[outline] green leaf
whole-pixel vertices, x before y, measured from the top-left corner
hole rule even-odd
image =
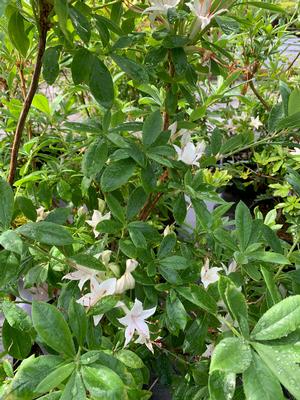
[[[261,272],[262,274],[268,290],[270,294],[270,295],[274,305],[275,304],[281,301],[282,299],[279,291],[275,283],[275,277],[272,271],[267,268],[263,266],[261,266]]]
[[[69,12],[68,1],[66,0],[54,0],[54,9],[56,14],[58,18],[59,25],[62,31],[66,37],[68,37],[67,24],[68,16]]]
[[[97,369],[86,366],[82,367],[82,375],[85,386],[88,391],[93,398],[101,400],[124,399],[126,398],[126,393],[124,384],[120,377],[113,371],[109,368],[99,365]]]
[[[88,43],[90,39],[91,33],[90,24],[87,18],[78,10],[74,7],[73,7],[71,8],[70,9],[70,17],[73,25],[79,37],[86,43]]]
[[[242,250],[246,249],[251,235],[252,229],[252,218],[249,210],[247,206],[241,201],[237,205],[235,213],[235,221],[236,225],[237,237],[238,239]]]
[[[1,264],[0,273],[0,283],[1,287],[3,287],[7,284],[13,281],[15,282],[19,275],[20,269],[20,262],[19,260],[14,253],[10,253],[12,252],[5,250],[0,252],[0,266]]]
[[[117,199],[118,198],[114,197],[111,193],[107,193],[105,198],[106,200],[106,202],[113,216],[119,220],[122,224],[125,224],[125,219],[124,208]]]
[[[68,381],[61,395],[60,400],[86,400],[86,393],[85,389],[80,372],[76,371],[74,371],[72,375]]]
[[[254,352],[252,352],[252,361],[249,367],[243,374],[243,385],[246,398],[250,400],[261,400],[262,398],[266,400],[285,400],[282,391],[281,386],[279,382],[261,358]]]
[[[102,175],[101,180],[101,189],[105,192],[109,192],[113,191],[117,189],[126,183],[133,174],[135,169],[135,162],[131,159],[126,159],[113,162],[106,167]]]
[[[240,2],[236,5],[252,5],[252,6],[260,8],[265,9],[272,11],[281,13],[285,13],[286,11],[282,8],[278,6],[268,2],[264,2],[260,1],[261,2],[250,1],[246,1],[248,2]]]
[[[285,129],[290,129],[299,128],[300,126],[300,112],[297,112],[293,114],[280,120],[277,125],[276,128],[277,131]]]
[[[32,106],[36,108],[38,110],[48,115],[52,114],[51,113],[48,99],[42,94],[35,94],[35,95],[32,102]]]
[[[115,357],[128,367],[134,369],[138,369],[146,367],[140,357],[131,351],[130,350],[122,349],[114,354]]]
[[[149,79],[148,74],[145,68],[141,65],[131,59],[127,58],[128,57],[121,56],[114,54],[111,55],[112,58],[119,67],[134,80],[138,83],[148,83]]]
[[[103,138],[98,138],[89,146],[83,158],[82,165],[82,171],[86,177],[94,178],[101,171],[105,164],[108,158],[108,147],[106,142]]]
[[[79,48],[74,54],[71,66],[72,78],[75,85],[78,85],[82,83],[88,83],[93,61],[93,57],[92,55],[87,49],[83,48]]]
[[[235,285],[231,284],[226,287],[225,294],[231,315],[232,315],[233,319],[237,321],[242,332],[244,336],[248,337],[249,333],[248,318],[248,313],[246,300],[243,294],[239,291]]]
[[[274,252],[282,254],[283,253],[283,249],[281,245],[281,243],[278,237],[274,231],[268,226],[263,224],[262,227],[262,231],[267,244],[268,245],[271,247]]]
[[[80,346],[83,346],[87,332],[88,322],[86,315],[85,309],[84,308],[81,304],[77,303],[75,299],[73,297],[70,302],[68,311],[69,323],[70,327],[76,338]]]
[[[164,237],[160,245],[157,255],[158,258],[162,259],[170,255],[176,244],[177,240],[176,234],[174,233],[170,233]]]
[[[2,327],[2,338],[3,346],[5,350],[8,354],[17,359],[22,359],[26,358],[29,354],[31,350],[32,344],[32,340],[29,334],[25,331],[21,331],[10,326],[6,319]]]
[[[208,323],[207,314],[203,313],[199,318],[195,319],[185,332],[185,337],[183,345],[183,351],[192,355],[197,356],[201,355],[204,350],[205,339],[207,334],[208,328]]]
[[[280,302],[276,304],[267,311],[263,315],[259,320],[251,333],[251,337],[256,340],[267,340],[276,339],[287,335],[295,330],[300,327],[300,295],[294,295],[296,296],[291,296],[284,299]]]
[[[213,352],[211,360],[210,369],[210,373],[216,370],[219,370],[227,372],[238,373],[244,372],[249,366],[251,362],[252,358],[250,346],[242,339],[234,337],[230,337],[224,339],[218,343]]]
[[[32,318],[34,327],[39,335],[45,343],[58,352],[65,354],[72,357],[75,356],[75,349],[71,333],[68,326],[61,313],[57,309],[54,305],[48,304],[44,302],[40,302],[34,301],[32,304]]]
[[[112,107],[114,100],[114,90],[113,83],[111,75],[109,71],[103,62],[94,56],[92,62],[89,79],[89,86],[92,94],[100,105],[105,108],[108,109]]]
[[[283,255],[278,253],[270,252],[258,251],[253,252],[255,253],[250,253],[249,256],[253,259],[261,261],[284,265],[291,264],[289,260]]]
[[[36,388],[36,392],[40,393],[42,394],[50,391],[57,387],[66,379],[71,375],[76,366],[77,365],[73,362],[70,363],[61,365],[56,369],[50,373],[40,382]]]
[[[1,177],[0,180],[0,228],[5,229],[9,228],[13,213],[14,203],[14,197],[13,192],[9,184],[5,182]]]
[[[22,15],[17,11],[13,12],[9,19],[8,24],[8,32],[10,39],[12,43],[18,51],[19,52],[20,52],[23,57],[27,57],[26,56],[29,46],[29,40],[26,33],[24,23],[24,19]]]
[[[129,199],[128,200],[126,213],[127,219],[131,219],[138,214],[139,211],[141,210],[145,203],[147,199],[147,195],[144,190],[141,186],[135,189],[130,195]]]
[[[273,374],[290,393],[294,396],[296,400],[300,400],[300,371],[299,364],[290,360],[290,359],[285,356],[285,352],[282,353],[276,349],[276,346],[269,346],[258,343],[253,343],[252,345],[259,355],[265,364],[266,364]]]
[[[36,221],[37,217],[37,214],[36,209],[31,200],[27,198],[22,196],[18,196],[15,200],[15,209],[19,210],[29,219],[33,221]]]
[[[288,107],[288,115],[290,115],[300,112],[300,89],[294,89],[290,94],[289,98]]]
[[[185,202],[184,194],[180,192],[174,202],[173,213],[175,219],[178,224],[183,224],[184,221],[186,217],[187,211],[186,200]]]
[[[179,294],[180,295],[195,305],[208,312],[212,314],[215,314],[217,310],[217,306],[216,302],[214,298],[208,294],[202,286],[194,285],[194,284],[189,287],[180,287],[176,288],[176,290]]]
[[[42,222],[35,223],[31,222],[24,225],[17,229],[17,232],[26,237],[44,244],[56,246],[63,246],[68,245],[73,243],[73,238],[67,230],[61,226],[51,222],[40,221]]]
[[[5,249],[20,255],[22,255],[23,251],[23,243],[21,239],[14,230],[8,230],[3,232],[0,236],[0,243],[3,247]]]
[[[31,400],[37,397],[36,389],[39,383],[45,378],[52,372],[56,370],[63,362],[63,360],[61,357],[50,355],[42,356],[35,358],[32,355],[29,359],[24,360],[18,368],[17,372],[10,385],[9,389],[9,393],[11,393],[12,397],[18,400]]]
[[[219,370],[214,370],[209,376],[209,381],[208,386],[209,388],[210,400],[232,400],[235,390],[236,380],[236,375],[233,373],[226,373]]]
[[[188,315],[181,301],[176,297],[175,299],[171,299],[169,294],[167,299],[166,306],[167,322],[167,326],[170,332],[175,335],[177,336],[180,330],[184,331],[185,328],[187,323],[188,317]]]
[[[144,123],[143,126],[143,143],[145,147],[148,147],[156,141],[162,130],[163,126],[162,116],[161,115],[160,110],[156,110],[158,111],[153,112],[146,118]]]
[[[59,49],[56,45],[56,47],[50,47],[46,49],[44,54],[43,57],[43,76],[46,82],[50,85],[52,85],[55,81],[59,73],[59,66],[58,62],[60,53]]]
[[[6,320],[12,328],[22,331],[30,331],[32,328],[32,323],[30,318],[26,311],[25,311],[20,307],[15,304],[15,303],[10,301],[4,300],[1,305],[2,307],[2,312],[3,312],[6,319]]]

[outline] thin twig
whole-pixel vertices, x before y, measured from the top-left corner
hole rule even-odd
[[[25,100],[23,106],[17,125],[14,138],[11,154],[10,166],[9,170],[8,181],[12,186],[14,182],[17,165],[18,154],[21,142],[21,140],[27,117],[35,94],[37,90],[42,66],[42,61],[43,55],[45,51],[47,34],[48,30],[49,30],[48,17],[51,11],[52,7],[46,0],[40,0],[40,12],[38,24],[39,24],[39,34],[38,51],[34,70],[31,83]]]
[[[269,105],[263,98],[255,87],[252,79],[249,83],[249,85],[251,89],[255,95],[262,104],[267,111],[270,111],[271,109],[271,107]]]

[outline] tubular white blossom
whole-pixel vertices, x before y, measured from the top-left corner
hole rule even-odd
[[[77,264],[73,267],[77,270],[72,272],[65,275],[62,279],[75,280],[79,280],[78,286],[81,291],[83,287],[86,282],[89,281],[91,282],[91,285],[97,285],[98,281],[96,277],[98,272],[99,271],[95,270]]]
[[[176,7],[179,4],[180,0],[150,0],[149,3],[150,3],[150,7],[146,8],[144,12],[154,12],[158,14],[166,15],[169,9],[172,8]]]
[[[116,289],[116,293],[119,294],[124,292],[135,287],[135,280],[132,274],[132,273],[136,268],[138,264],[138,262],[134,259],[128,259],[126,262],[126,270],[124,274],[117,280]]]

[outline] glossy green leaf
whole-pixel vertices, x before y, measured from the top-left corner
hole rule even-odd
[[[24,225],[17,229],[18,233],[32,240],[37,241],[44,244],[56,246],[63,246],[68,245],[73,243],[73,239],[70,233],[66,229],[61,226],[51,222],[40,221],[42,222],[35,223],[31,222]]]
[[[14,302],[10,301],[4,300],[1,305],[3,314],[4,314],[6,320],[11,327],[18,330],[23,331],[30,331],[32,328],[32,323],[30,318],[26,311],[24,311],[21,307],[17,306]]]
[[[245,395],[247,400],[260,400],[263,398],[266,400],[283,400],[284,398],[282,391],[281,386],[279,382],[261,358],[254,352],[252,352],[252,361],[249,367],[243,374],[243,382]]]
[[[29,46],[29,40],[26,33],[25,28],[24,19],[22,15],[17,11],[16,11],[14,12],[13,12],[9,19],[8,24],[8,33],[11,41],[15,47],[21,54],[24,58],[26,56]]]
[[[50,373],[40,382],[36,388],[36,392],[41,393],[45,393],[52,390],[60,385],[60,383],[66,380],[72,373],[76,366],[77,365],[73,362],[70,363],[61,365],[56,369]]]
[[[284,299],[280,302],[276,304],[263,314],[257,323],[253,330],[251,334],[252,338],[256,340],[267,340],[276,339],[287,335],[295,330],[300,327],[300,295],[294,295],[296,296],[291,296]]]
[[[110,72],[102,61],[96,57],[93,57],[89,78],[89,87],[92,94],[100,105],[105,108],[108,109],[112,107],[114,100],[114,90],[112,78]]]
[[[102,175],[101,180],[101,189],[105,192],[110,192],[116,190],[127,182],[133,174],[135,169],[135,162],[131,159],[118,160],[120,161],[113,162],[106,167]]]
[[[108,158],[108,148],[107,144],[105,140],[100,138],[94,141],[88,148],[85,153],[82,163],[82,170],[85,176],[93,178],[101,171],[105,164]]]
[[[45,343],[58,352],[73,357],[75,354],[75,349],[70,330],[67,324],[62,315],[54,305],[48,304],[44,302],[40,302],[34,301],[32,307],[32,318],[34,327],[39,335]]]
[[[210,397],[210,400],[232,400],[235,390],[236,380],[236,376],[234,373],[221,371],[219,370],[214,370],[209,376],[209,380],[208,384]]]
[[[199,286],[194,284],[189,287],[180,287],[176,288],[176,291],[183,297],[190,302],[204,310],[209,312],[210,313],[215,314],[217,309],[217,305],[215,299],[207,293],[207,291],[201,286]]]
[[[59,73],[59,65],[58,63],[60,52],[58,47],[48,47],[45,51],[44,55],[43,56],[43,76],[46,82],[50,85],[52,85],[55,81]]]
[[[121,56],[114,54],[112,54],[112,58],[119,67],[132,79],[138,82],[139,83],[147,83],[149,80],[148,74],[145,68],[141,65],[131,59],[127,58],[128,57]]]
[[[145,121],[143,125],[143,144],[147,147],[154,143],[156,139],[157,139],[161,132],[163,127],[163,123],[161,114],[159,110],[157,110],[149,115],[145,120]]]
[[[82,379],[80,372],[76,371],[74,371],[72,375],[68,381],[61,395],[60,400],[86,400],[86,392]]]
[[[32,346],[32,340],[29,334],[25,331],[21,331],[10,326],[6,319],[3,324],[2,329],[2,338],[3,346],[5,350],[8,354],[17,359],[22,359],[26,358],[29,354]]]
[[[237,237],[239,241],[242,250],[245,250],[249,242],[252,230],[252,218],[249,210],[247,206],[241,201],[240,201],[236,208],[235,215],[235,220],[237,233]]]
[[[13,192],[9,184],[6,182],[1,178],[0,179],[0,228],[5,229],[7,229],[10,225],[11,219],[12,219],[14,203],[14,197]]]
[[[244,372],[250,365],[252,358],[250,346],[242,339],[234,337],[230,337],[222,340],[218,343],[213,352],[211,360],[210,369],[210,373],[216,370],[219,370],[227,372],[238,373]]]
[[[86,43],[88,43],[90,39],[91,34],[91,30],[89,21],[88,20],[76,7],[72,7],[69,12],[72,23],[79,37]]]

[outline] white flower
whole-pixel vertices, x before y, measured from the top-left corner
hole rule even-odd
[[[233,320],[230,314],[228,313],[227,313],[221,323],[221,326],[217,329],[221,332],[225,332],[230,331],[230,329],[228,325],[229,324],[235,327],[238,327],[238,322]],[[228,324],[226,323],[227,321],[228,323]]]
[[[291,156],[300,156],[300,148],[298,147],[294,148],[292,148],[294,149],[289,151],[289,152]]]
[[[88,209],[86,205],[84,203],[84,205],[78,208],[77,213],[80,217],[81,216],[84,215],[88,213]]]
[[[145,9],[145,12],[153,12],[164,15],[167,15],[168,10],[175,7],[179,4],[180,0],[151,0],[149,1],[151,5],[151,6]]]
[[[190,36],[193,38],[199,30],[203,30],[206,26],[208,26],[213,18],[217,15],[222,13],[228,10],[222,9],[221,9],[215,12],[211,11],[212,0],[194,0],[193,3],[187,3],[187,5],[195,16],[196,16],[197,20],[192,29]]]
[[[181,161],[188,165],[194,165],[199,166],[199,162],[198,161],[202,156],[205,150],[206,145],[204,141],[199,142],[196,147],[193,143],[190,138],[190,134],[186,131],[184,131],[182,136],[181,143],[182,148],[176,145],[173,145],[176,151],[178,157],[178,161]]]
[[[125,333],[125,342],[124,346],[125,348],[132,339],[135,332],[136,331],[139,336],[138,341],[143,341],[143,343],[146,343],[146,340],[150,340],[150,334],[148,326],[145,320],[155,313],[156,307],[147,310],[143,310],[143,306],[141,302],[137,299],[135,299],[135,303],[131,310],[126,309],[123,304],[123,308],[126,314],[125,317],[119,318],[118,320],[122,325],[126,326]]]
[[[120,272],[119,266],[116,263],[110,262],[110,259],[112,251],[110,250],[104,250],[104,251],[95,255],[96,258],[100,258],[102,263],[103,263],[106,268],[106,269],[110,269],[116,276],[119,276]]]
[[[37,214],[37,217],[36,222],[42,221],[43,220],[48,216],[49,212],[46,212],[44,207],[42,206],[40,207],[36,210]]]
[[[96,276],[99,271],[95,270],[77,264],[73,267],[77,270],[75,271],[67,274],[61,279],[78,280],[79,280],[78,286],[81,291],[84,285],[87,281],[90,281],[92,285],[96,286],[98,282]]]
[[[222,265],[225,271],[226,275],[228,275],[233,272],[235,272],[237,268],[237,264],[235,260],[232,260],[229,264],[227,268],[226,265],[225,266],[223,262]]]
[[[93,213],[92,218],[91,220],[87,220],[86,223],[90,225],[93,229],[93,232],[96,238],[99,234],[99,233],[96,229],[97,226],[101,221],[108,220],[111,218],[111,213],[109,212],[103,215],[100,211],[96,210],[94,210]]]
[[[175,135],[177,131],[177,121],[175,121],[175,122],[171,124],[168,128],[169,132],[170,130],[171,137]]]
[[[116,286],[116,278],[111,278],[106,280],[101,283],[96,282],[98,283],[91,282],[91,292],[81,297],[77,302],[82,305],[86,307],[91,307],[95,305],[99,300],[106,296],[115,294]],[[94,324],[97,325],[101,319],[103,315],[102,313],[101,315],[97,315],[93,317],[94,321]]]
[[[263,126],[263,124],[260,120],[258,115],[256,118],[255,118],[251,116],[250,126],[251,126],[256,129],[259,129],[260,126]]]
[[[215,347],[214,344],[208,344],[210,345],[206,345],[206,349],[204,353],[203,352],[202,357],[209,358],[211,357]]]
[[[139,336],[135,342],[136,343],[141,344],[145,344],[149,350],[153,353],[154,353],[153,347],[151,342],[150,339],[145,336],[141,335],[139,335]]]
[[[133,289],[135,286],[135,280],[132,274],[132,273],[136,268],[138,264],[137,260],[132,259],[128,259],[126,262],[126,270],[124,274],[117,281],[116,289],[116,293],[119,294],[125,292],[126,290]]]
[[[169,225],[167,225],[163,232],[163,235],[164,237],[172,233],[172,231]]]
[[[218,271],[222,270],[222,268],[219,268],[215,267],[209,268],[209,259],[206,259],[206,260],[201,270],[201,280],[203,284],[204,288],[206,288],[211,284],[219,280],[219,276]]]

